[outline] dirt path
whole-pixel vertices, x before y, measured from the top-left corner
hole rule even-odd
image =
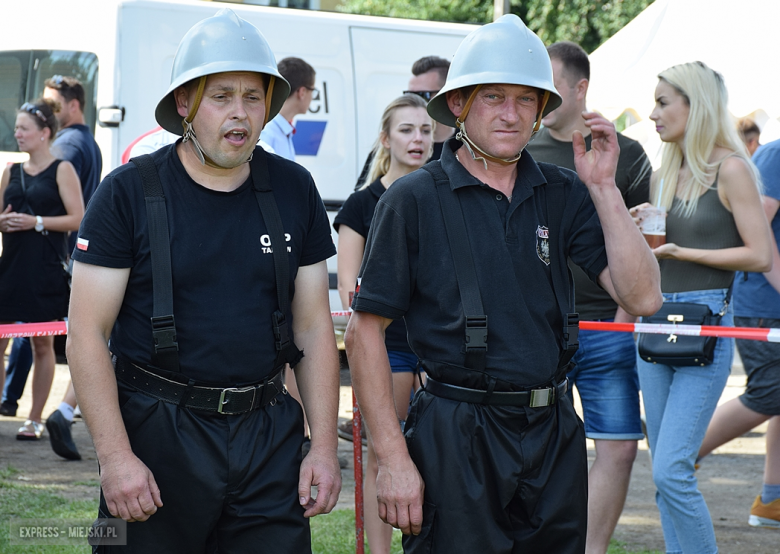
[[[707,458],[698,474],[700,486],[711,511],[721,554],[780,554],[780,532],[753,528],[747,525],[749,508],[760,489],[763,471],[766,426],[764,425],[745,436],[723,447]],[[73,429],[74,439],[83,457],[82,462],[69,462],[57,457],[51,450],[47,439],[36,443],[15,441],[16,430],[23,422],[30,404],[29,390],[20,403],[19,418],[0,417],[0,467],[12,466],[20,471],[15,477],[30,483],[56,485],[64,496],[72,498],[96,498],[98,478],[95,452],[84,424],[78,422]],[[635,549],[651,549],[663,551],[664,544],[655,502],[648,451],[643,440],[633,471],[629,494],[615,537]],[[344,484],[338,508],[354,508],[354,484],[352,458],[352,443],[339,440],[339,452],[348,458],[349,466],[342,473]],[[67,385],[69,376],[67,366],[58,365],[53,389],[44,412],[45,416],[57,407]],[[736,364],[721,402],[737,396],[745,385],[740,365]],[[342,372],[341,404],[339,417],[351,417],[351,392],[347,372]],[[592,443],[588,446],[591,462],[595,453]]]

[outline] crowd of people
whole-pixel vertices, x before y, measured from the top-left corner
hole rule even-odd
[[[343,307],[353,309],[345,340],[354,389],[368,430],[364,518],[371,552],[389,553],[393,527],[403,530],[404,552],[509,552],[605,553],[625,503],[637,442],[647,436],[667,553],[710,554],[719,551],[709,512],[695,475],[713,449],[768,420],[764,485],[749,512],[750,525],[780,528],[780,349],[771,343],[736,341],[748,378],[743,396],[717,407],[731,369],[735,340],[712,340],[705,361],[679,352],[671,334],[665,354],[641,349],[630,334],[578,330],[578,320],[632,322],[661,313],[703,309],[723,326],[780,328],[780,140],[760,147],[755,123],[731,121],[723,76],[700,61],[672,66],[659,74],[651,118],[664,145],[660,167],[654,172],[643,148],[586,106],[591,69],[586,51],[571,41],[545,45],[514,15],[473,30],[450,61],[430,55],[415,62],[409,86],[384,109],[372,151],[355,188],[332,223],[338,233],[338,289]],[[329,310],[326,259],[336,254],[324,207],[310,174],[294,161],[294,117],[307,112],[315,87],[315,69],[299,57],[276,61],[261,31],[226,9],[195,25],[180,42],[168,90],[154,112],[161,129],[139,144],[131,161],[101,179],[101,154],[83,121],[84,91],[74,77],[49,78],[42,98],[19,107],[14,137],[30,161],[6,167],[1,179],[0,322],[42,322],[69,318],[68,358],[73,384],[45,424],[55,453],[70,460],[81,459],[70,433],[77,398],[100,460],[100,521],[116,517],[130,522],[126,545],[95,544],[95,552],[252,552],[258,543],[281,552],[311,552],[309,518],[334,509],[345,463],[337,458],[338,359]],[[16,438],[39,441],[55,363],[51,336],[15,342],[6,371],[0,415],[13,416],[33,361],[32,408]],[[649,246],[640,229],[650,213],[665,213],[665,243]],[[595,440],[596,458],[589,471],[584,438]],[[573,410],[573,387],[581,397],[584,423]]]

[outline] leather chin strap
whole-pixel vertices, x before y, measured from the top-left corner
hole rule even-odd
[[[482,161],[486,171],[488,168],[487,161],[489,160],[504,166],[514,164],[521,158],[522,150],[513,158],[499,158],[488,154],[474,143],[467,134],[465,127],[465,121],[475,98],[482,86],[480,83],[474,90],[469,97],[462,113],[456,120],[456,124],[458,131],[455,138],[461,141],[469,152],[475,161]],[[539,129],[544,111],[550,96],[550,92],[545,90],[542,103],[533,131],[535,134]],[[474,152],[476,151],[481,155],[479,156]]]
[[[215,163],[205,152],[200,145],[195,134],[192,124],[201,103],[207,77],[202,75],[199,80],[196,96],[187,116],[182,121],[182,125],[184,129],[183,138],[183,143],[191,141],[202,164],[211,167],[221,169],[229,169]],[[268,121],[271,107],[269,99],[272,98],[272,94],[275,82],[275,76],[270,76],[266,100],[265,118],[263,124],[263,128]],[[252,161],[252,154],[251,153],[246,162]]]

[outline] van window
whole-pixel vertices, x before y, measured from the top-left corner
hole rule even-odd
[[[30,56],[30,52],[2,52],[0,56],[0,151],[17,151],[17,145],[13,135],[16,117],[16,111],[24,102]]]
[[[98,63],[95,53],[57,50],[26,51],[10,51],[0,52],[0,151],[18,152],[17,144],[13,137],[13,131],[17,109],[26,101],[32,100],[42,95],[45,81],[54,75],[75,76],[85,88],[85,103],[84,112],[86,124],[94,135],[96,119],[95,99],[97,91]]]

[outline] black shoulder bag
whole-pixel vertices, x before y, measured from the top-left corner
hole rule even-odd
[[[638,351],[641,358],[646,362],[674,366],[703,366],[713,363],[714,353],[718,338],[705,336],[691,336],[673,333],[667,335],[661,334],[639,333]],[[718,326],[725,314],[731,299],[732,285],[729,289],[720,312],[713,314],[709,307],[703,304],[678,302],[665,302],[659,311],[653,316],[643,317],[642,322],[653,324],[673,324]]]

